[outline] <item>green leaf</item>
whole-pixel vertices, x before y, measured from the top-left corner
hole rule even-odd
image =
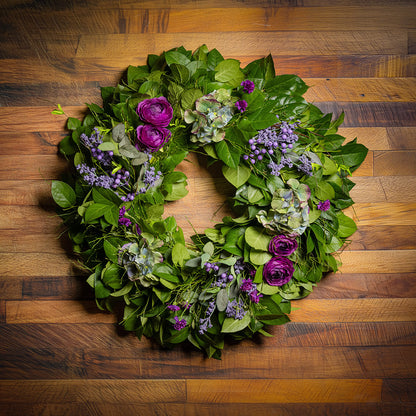
[[[357,229],[356,223],[354,222],[355,221],[341,212],[340,211],[337,215],[339,226],[338,231],[338,235],[345,238],[351,236]]]
[[[104,215],[107,210],[109,210],[109,206],[104,204],[101,204],[95,203],[89,206],[88,206],[86,210],[84,215],[85,221],[86,223],[90,223],[94,221],[96,219]]]
[[[189,64],[190,63],[190,59],[185,55],[177,51],[169,51],[164,53],[166,61],[166,62],[169,66],[172,64],[179,64],[185,66]]]
[[[203,96],[203,94],[201,90],[192,88],[192,89],[187,90],[182,94],[181,101],[181,105],[184,110],[188,109],[192,109],[196,100],[201,97]]]
[[[64,182],[60,181],[52,181],[51,192],[53,198],[57,205],[63,208],[69,208],[75,205],[76,201],[76,196],[75,192],[71,186]]]
[[[217,81],[226,83],[233,87],[238,87],[245,78],[243,73],[240,68],[240,61],[233,59],[227,59],[220,62],[215,68],[215,80]]]
[[[364,145],[356,143],[356,140],[353,140],[340,148],[336,153],[333,153],[333,157],[334,161],[340,165],[344,165],[350,168],[351,172],[352,172],[358,168],[367,156],[368,150]]]
[[[272,286],[267,284],[267,283],[262,282],[256,286],[259,292],[265,295],[272,295],[278,293],[280,288],[277,286]]]
[[[118,261],[118,254],[119,248],[122,244],[121,245],[121,240],[117,238],[113,238],[109,238],[104,240],[103,247],[106,255],[108,259],[112,261],[113,263],[117,263]]]
[[[134,285],[135,284],[131,281],[125,285],[125,286],[120,289],[116,291],[111,293],[111,296],[116,297],[120,297],[126,295],[130,292]]]
[[[81,121],[76,118],[69,117],[67,121],[67,128],[70,130],[75,130],[80,127],[81,127]]]
[[[173,246],[172,253],[172,260],[174,264],[178,264],[181,266],[183,266],[186,260],[190,259],[190,254],[185,246],[181,243],[177,243]]]
[[[247,196],[249,203],[254,204],[259,201],[263,198],[263,194],[262,194],[261,190],[256,187],[249,185],[248,184],[247,191]]]
[[[184,197],[188,194],[188,190],[186,188],[187,183],[185,182],[179,182],[181,183],[168,184],[164,185],[165,187],[166,192],[165,199],[167,201],[173,201],[178,200]]]
[[[104,213],[104,217],[106,221],[112,225],[116,226],[118,225],[119,215],[119,211],[118,207],[113,205],[114,206],[109,207]]]
[[[232,168],[237,168],[240,158],[240,154],[234,150],[231,146],[229,146],[225,140],[222,140],[222,141],[215,143],[215,149],[218,156],[226,165]]]
[[[263,265],[269,261],[272,257],[272,255],[271,254],[261,250],[250,249],[250,260],[253,264],[258,265]]]
[[[329,183],[324,181],[320,181],[317,186],[315,190],[315,196],[319,199],[323,201],[332,199],[335,197],[335,193],[334,189]]]
[[[245,234],[245,240],[247,244],[255,249],[267,252],[268,248],[271,238],[267,233],[265,228],[255,227],[251,226],[246,229]]]
[[[240,320],[232,318],[226,318],[223,323],[221,330],[222,333],[232,333],[240,331],[247,327],[249,324],[251,319],[249,313],[246,313],[242,319]]]
[[[237,188],[244,184],[247,181],[251,174],[251,169],[245,165],[239,165],[235,168],[230,167],[225,164],[222,168],[223,175],[231,184]]]
[[[190,330],[189,326],[186,326],[186,327],[179,331],[175,331],[175,332],[172,336],[167,339],[166,340],[167,343],[177,344],[182,342],[186,340],[188,337]]]
[[[223,288],[217,294],[216,300],[216,304],[218,311],[225,311],[226,308],[228,303],[229,298],[228,296],[227,289]]]

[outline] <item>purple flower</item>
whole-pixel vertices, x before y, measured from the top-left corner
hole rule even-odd
[[[176,315],[174,318],[175,320],[174,329],[179,331],[186,327],[187,323],[188,322],[184,319],[180,320]]]
[[[137,126],[137,139],[139,143],[152,152],[154,152],[158,150],[170,139],[171,133],[169,130],[163,127],[159,127],[148,124],[144,125]]]
[[[322,201],[318,203],[317,208],[322,211],[328,211],[330,208],[330,202],[331,201],[327,200],[322,202]]]
[[[176,305],[167,305],[167,308],[172,311],[176,311],[180,310],[180,307]]]
[[[139,103],[136,111],[142,121],[160,127],[167,127],[172,119],[173,113],[173,109],[172,107],[165,97],[155,97],[157,98],[147,99]]]
[[[247,109],[247,105],[248,105],[246,101],[244,100],[240,100],[235,103],[236,108],[242,113]]]
[[[125,215],[127,210],[125,206],[122,206],[119,211],[119,218],[118,223],[121,225],[128,227],[132,224],[131,220],[123,216]]]
[[[284,257],[274,257],[264,265],[263,272],[263,277],[267,284],[274,286],[281,286],[289,282],[293,275],[294,271],[294,267],[292,262],[288,258]]]
[[[271,253],[275,256],[289,256],[297,250],[298,246],[297,241],[288,237],[284,235],[278,235],[273,237],[269,244],[268,248],[270,253]]]
[[[260,298],[264,295],[256,291],[252,291],[249,296],[251,301],[254,303],[259,303]]]
[[[241,84],[242,87],[243,85],[243,90],[249,94],[253,92],[255,88],[255,87],[254,83],[250,80],[244,80]]]
[[[248,279],[243,279],[242,283],[240,287],[240,290],[246,292],[250,292],[252,290],[253,286],[253,282],[250,278]]]

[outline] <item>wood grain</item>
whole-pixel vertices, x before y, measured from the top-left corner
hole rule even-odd
[[[118,0],[90,0],[53,1],[5,0],[0,7],[0,122],[0,415],[59,416],[183,415],[188,416],[269,414],[274,416],[323,415],[379,416],[414,415],[416,407],[416,94],[416,10],[414,0],[356,0],[228,0]],[[351,179],[357,184],[351,192],[356,204],[345,213],[357,221],[358,229],[339,256],[342,271],[325,276],[308,298],[295,301],[289,324],[268,328],[273,337],[226,343],[222,361],[208,360],[189,346],[166,351],[147,339],[140,340],[119,328],[120,312],[111,314],[98,311],[84,271],[79,270],[66,237],[58,238],[63,229],[50,196],[50,180],[59,179],[68,166],[57,153],[57,144],[65,135],[66,116],[83,117],[86,102],[100,102],[100,87],[118,83],[128,65],[144,65],[147,55],[183,45],[192,50],[204,43],[219,50],[227,58],[239,59],[243,67],[253,60],[272,53],[277,74],[296,73],[310,86],[305,98],[336,117],[344,110],[346,120],[338,131],[349,141],[355,138],[369,148],[369,155]],[[205,159],[192,156],[178,168],[188,176],[188,197],[166,206],[165,215],[174,215],[187,236],[212,225],[231,212],[225,201],[232,191],[216,165],[207,168]],[[51,115],[59,102],[67,116]]]

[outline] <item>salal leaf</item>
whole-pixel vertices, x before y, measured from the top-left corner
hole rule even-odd
[[[75,192],[71,186],[64,182],[60,181],[52,181],[52,186],[51,190],[53,199],[60,207],[65,208],[69,208],[75,205],[76,201],[76,196]]]

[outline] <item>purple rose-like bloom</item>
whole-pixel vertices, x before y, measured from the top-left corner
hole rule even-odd
[[[275,256],[289,256],[297,250],[298,246],[297,241],[288,237],[284,235],[277,235],[272,238],[269,244],[269,252]]]
[[[142,121],[160,127],[167,127],[172,119],[173,113],[173,109],[171,105],[165,97],[157,97],[155,98],[147,99],[139,103],[136,111]]]
[[[318,203],[317,208],[322,211],[328,211],[330,208],[330,201],[328,200],[321,202]]]
[[[289,282],[293,275],[294,271],[294,267],[292,262],[286,257],[274,257],[264,265],[263,272],[263,277],[267,284],[274,286],[281,286]]]
[[[236,108],[242,113],[247,109],[247,105],[248,105],[246,101],[244,100],[240,100],[235,103]]]
[[[244,80],[241,84],[242,87],[243,85],[243,90],[249,94],[253,92],[255,88],[255,87],[254,83],[250,80]]]
[[[168,129],[148,124],[138,126],[136,131],[137,133],[137,139],[139,143],[152,152],[159,150],[171,137],[171,133]]]

